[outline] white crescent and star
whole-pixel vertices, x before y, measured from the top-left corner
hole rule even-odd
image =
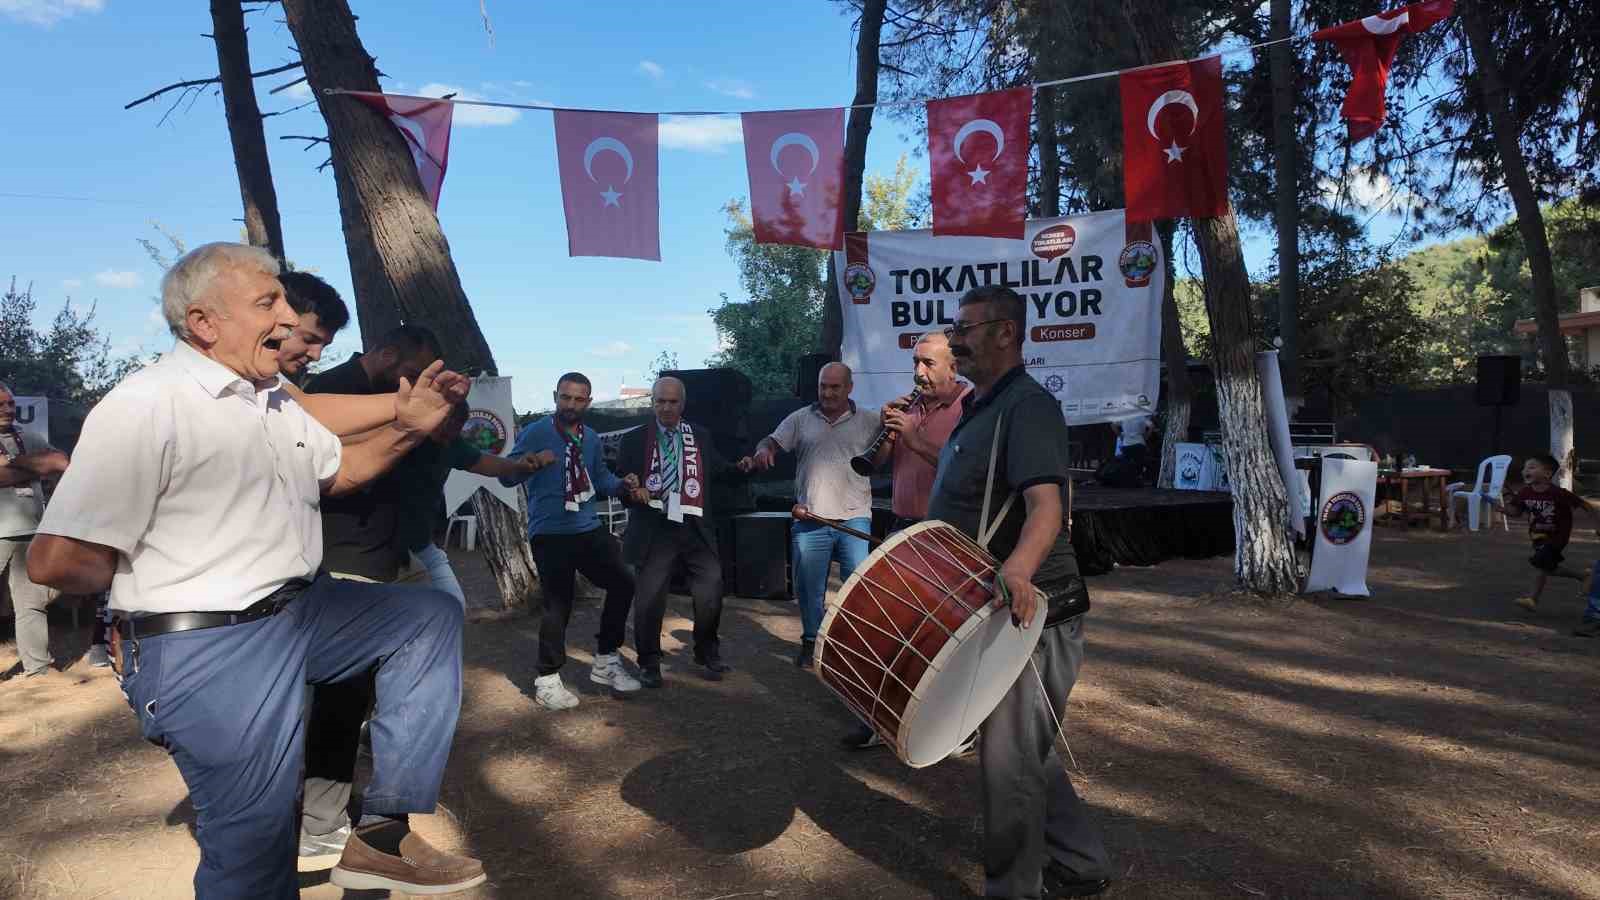
[[[788,146],[798,146],[807,151],[812,159],[807,175],[814,173],[820,162],[820,151],[814,140],[808,135],[798,132],[789,132],[780,136],[773,142],[770,152],[771,167],[779,174],[784,174],[778,164],[778,158],[781,151]],[[805,184],[795,175],[785,185],[792,195],[804,196]]]
[[[964,140],[973,134],[980,132],[990,134],[996,143],[996,148],[990,161],[996,160],[1003,151],[1005,144],[1004,135],[1000,126],[992,120],[981,118],[968,121],[959,129],[953,139],[953,148],[958,161],[965,163],[962,151]],[[991,171],[984,169],[981,163],[967,173],[971,179],[971,185],[986,184],[986,180]]]
[[[390,121],[411,139],[407,142],[414,159],[414,163],[420,171],[423,167],[424,161],[427,157],[426,137],[420,125],[404,116],[396,115],[390,115]]]
[[[584,168],[591,180],[597,183],[592,171],[592,162],[599,153],[609,151],[616,153],[625,163],[626,169],[623,184],[630,180],[634,167],[634,160],[627,146],[617,139],[612,137],[603,136],[595,139],[589,143],[584,152]],[[605,206],[620,206],[621,192],[616,192],[613,185],[608,184],[606,190],[599,193]]]
[[[1181,90],[1172,90],[1164,93],[1153,102],[1147,113],[1147,129],[1153,138],[1159,139],[1155,129],[1156,119],[1161,110],[1170,105],[1183,105],[1191,111],[1192,117],[1189,134],[1193,134],[1197,128],[1200,114],[1198,104],[1191,93]],[[1187,148],[1179,146],[1174,138],[1170,146],[1163,149],[1169,163],[1182,161],[1183,154]]]
[[[1370,33],[1376,35],[1385,35],[1394,34],[1407,25],[1409,20],[1409,12],[1403,10],[1392,18],[1388,18],[1381,15],[1368,16],[1362,20],[1363,27]]]

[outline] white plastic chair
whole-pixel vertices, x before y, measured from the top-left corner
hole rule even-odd
[[[1466,489],[1464,483],[1453,486],[1449,493],[1452,516],[1458,499],[1465,500],[1468,516],[1468,528],[1472,531],[1479,530],[1481,512],[1487,507],[1489,519],[1484,525],[1491,527],[1496,501],[1500,498],[1512,459],[1510,455],[1496,455],[1480,462],[1475,482],[1470,490]],[[1502,525],[1509,532],[1509,524],[1503,509],[1501,509]]]
[[[462,535],[461,544],[463,548],[469,552],[475,550],[476,536],[476,515],[455,515],[448,520],[444,543],[448,546],[451,534],[458,524],[462,527]]]

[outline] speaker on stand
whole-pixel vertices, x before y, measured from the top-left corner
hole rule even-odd
[[[1521,357],[1514,355],[1482,355],[1477,358],[1476,377],[1476,400],[1479,406],[1494,406],[1493,444],[1488,455],[1494,455],[1501,452],[1501,436],[1503,409],[1507,406],[1515,406],[1520,400],[1521,374]]]
[[[795,393],[798,398],[808,403],[817,403],[818,378],[822,368],[833,360],[827,353],[810,353],[799,358]]]

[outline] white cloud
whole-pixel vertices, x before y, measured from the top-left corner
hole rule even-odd
[[[1391,215],[1401,215],[1409,208],[1417,205],[1416,199],[1409,190],[1398,187],[1387,176],[1362,168],[1352,168],[1345,176],[1342,184],[1337,179],[1325,178],[1318,184],[1326,202],[1334,206],[1351,205],[1362,211],[1375,212],[1380,209]]]
[[[27,24],[49,27],[59,21],[85,12],[98,14],[105,6],[104,0],[0,0],[0,13],[8,18]]]
[[[613,358],[620,357],[632,351],[632,345],[620,340],[615,340],[596,348],[589,349],[590,355],[603,358]]]
[[[525,80],[515,80],[511,83],[514,87],[526,89],[527,88],[533,87],[533,83]]]
[[[659,122],[659,138],[661,146],[666,148],[721,153],[728,147],[742,143],[742,128],[739,118],[728,116],[665,116]]]
[[[103,287],[118,289],[132,289],[138,287],[142,282],[142,277],[137,271],[121,271],[106,269],[94,275],[94,282]]]
[[[706,82],[705,86],[709,89],[724,95],[741,99],[750,99],[755,97],[755,90],[745,82],[734,79],[717,79]]]
[[[459,105],[454,109],[453,124],[469,127],[485,127],[509,125],[519,120],[522,114],[521,110],[512,108]],[[452,93],[456,95],[456,99],[467,100],[481,100],[488,99],[458,87],[440,83],[429,83],[418,89],[416,94],[420,96],[438,97]]]
[[[313,95],[307,81],[302,80],[294,84],[282,93],[293,99],[302,101],[310,99]]]
[[[654,61],[648,60],[641,60],[637,67],[639,71],[653,79],[659,80],[664,77],[665,71],[663,67]]]
[[[62,288],[69,291],[79,289],[83,283],[81,279],[73,278],[62,280]]]

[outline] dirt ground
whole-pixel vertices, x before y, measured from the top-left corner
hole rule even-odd
[[[1094,580],[1087,666],[1071,699],[1068,737],[1077,767],[1072,777],[1104,830],[1118,873],[1113,898],[1254,897],[1600,897],[1600,642],[1569,636],[1582,608],[1574,582],[1557,582],[1537,615],[1510,606],[1531,579],[1519,533],[1445,534],[1379,529],[1373,550],[1372,601],[1316,600],[1270,609],[1196,600],[1228,579],[1228,559],[1119,570]],[[725,655],[737,670],[716,684],[687,673],[687,600],[674,597],[667,688],[616,701],[586,680],[597,610],[586,604],[569,631],[575,661],[566,671],[584,703],[572,712],[546,713],[532,702],[536,619],[525,615],[468,626],[466,696],[440,813],[418,823],[434,838],[483,857],[492,881],[469,896],[503,898],[949,898],[981,895],[976,758],[912,771],[884,751],[851,752],[836,745],[850,718],[814,678],[791,664],[800,626],[792,604],[730,598],[723,622]],[[0,650],[0,897],[159,898],[187,896],[197,856],[183,784],[165,754],[143,742],[108,670],[89,670],[81,657],[88,636],[57,624],[55,653],[70,666],[42,680],[22,681],[12,645]],[[476,557],[456,556],[471,591],[491,586]],[[302,877],[308,899],[340,896],[323,873]],[[1568,556],[1584,567],[1600,554],[1594,538],[1578,538]]]

